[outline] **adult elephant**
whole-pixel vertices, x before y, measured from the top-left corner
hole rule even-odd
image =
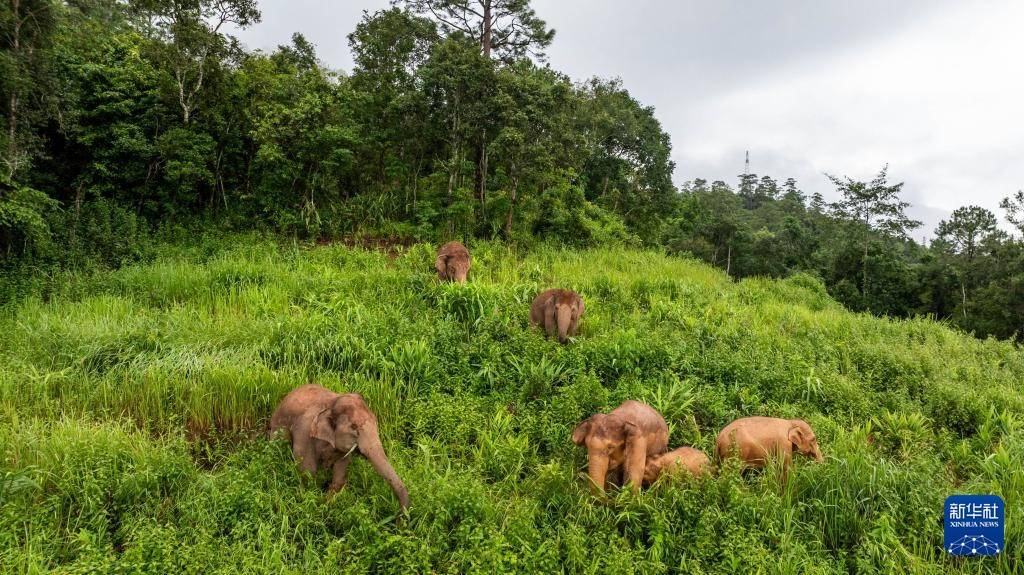
[[[643,480],[647,459],[667,452],[668,427],[662,415],[648,405],[637,401],[629,400],[608,413],[595,414],[578,425],[572,433],[572,442],[579,446],[586,446],[588,453],[588,473],[594,493],[603,493],[608,472],[624,468],[624,479],[629,482],[634,491],[639,490]]]
[[[271,418],[270,435],[282,429],[288,430],[293,453],[303,471],[313,475],[321,467],[333,466],[333,474],[328,493],[334,493],[344,487],[351,456],[357,453],[368,459],[375,471],[387,481],[398,499],[403,510],[409,507],[409,493],[386,457],[379,437],[377,419],[360,395],[355,393],[340,394],[317,385],[308,384],[297,388],[284,397]]]
[[[744,468],[763,468],[770,458],[776,458],[782,462],[784,476],[791,464],[793,453],[802,454],[820,462],[823,458],[817,439],[810,425],[805,421],[766,417],[747,417],[730,422],[718,435],[716,441],[716,449],[719,459],[723,460],[732,455],[737,456],[742,462]]]
[[[565,289],[549,289],[537,295],[533,301],[530,310],[530,323],[534,326],[539,326],[551,337],[557,336],[559,342],[565,344],[569,336],[575,335],[578,331],[579,321],[585,310],[582,297],[574,291]]]

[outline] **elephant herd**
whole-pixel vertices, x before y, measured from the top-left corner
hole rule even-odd
[[[409,507],[408,491],[386,457],[379,435],[376,417],[358,393],[340,394],[310,383],[288,393],[279,404],[270,421],[270,435],[283,431],[290,441],[293,454],[303,472],[312,476],[320,467],[333,469],[328,493],[333,494],[345,486],[350,456],[357,454],[366,458],[378,474],[389,483],[403,510]],[[608,479],[620,486],[628,483],[633,490],[654,482],[663,474],[688,473],[694,475],[710,474],[713,468],[711,458],[693,446],[668,450],[668,426],[661,414],[647,404],[629,399],[608,413],[594,414],[576,427],[571,436],[572,443],[587,448],[589,478],[593,492],[603,492]],[[744,468],[761,468],[773,457],[782,462],[784,474],[796,452],[821,461],[822,455],[813,431],[805,421],[764,417],[747,417],[731,422],[717,435],[715,456],[721,461],[730,456],[738,456]],[[529,322],[563,344],[578,331],[579,321],[584,312],[584,303],[579,293],[564,289],[549,289],[536,296],[530,307]],[[472,257],[464,245],[457,241],[444,244],[438,252],[434,265],[441,281],[466,282]]]
[[[617,485],[629,484],[633,490],[654,482],[663,474],[689,473],[695,476],[710,474],[713,470],[711,459],[698,449],[687,446],[668,451],[668,427],[662,415],[646,404],[629,399],[609,413],[595,414],[578,425],[572,433],[573,444],[586,447],[588,455],[588,474],[594,493],[603,492],[610,474]],[[716,455],[720,462],[731,456],[739,457],[743,468],[762,468],[772,459],[782,462],[784,475],[790,465],[794,453],[800,453],[821,462],[823,458],[813,431],[805,421],[765,417],[749,417],[736,420],[726,426],[716,438]]]

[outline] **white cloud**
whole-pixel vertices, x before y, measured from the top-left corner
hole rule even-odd
[[[1024,120],[1021,115],[1024,77],[1020,72],[1024,38],[1015,28],[1024,20],[1024,2],[992,2],[962,6],[917,22],[887,40],[816,58],[802,58],[751,85],[744,85],[683,112],[672,120],[676,158],[684,166],[715,168],[730,180],[742,160],[743,150],[750,149],[756,172],[799,176],[807,189],[826,192],[830,187],[820,174],[825,171],[867,179],[887,162],[894,179],[905,179],[907,199],[918,206],[917,215],[934,221],[936,212],[947,212],[971,202],[997,211],[998,200],[1024,185]],[[758,162],[766,155],[771,169]]]

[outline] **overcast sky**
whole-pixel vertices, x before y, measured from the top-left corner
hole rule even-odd
[[[744,151],[750,150],[751,172],[778,178],[795,177],[806,192],[836,197],[823,172],[868,180],[888,162],[891,181],[906,181],[904,197],[914,205],[910,215],[926,222],[921,237],[959,205],[978,204],[1000,214],[999,200],[1024,187],[1024,5],[1021,0],[733,0],[629,0],[534,0],[535,11],[558,32],[548,52],[550,65],[578,80],[593,76],[620,77],[637,100],[655,107],[657,116],[672,139],[677,184],[694,178],[721,179],[733,185],[743,169]],[[317,46],[320,57],[331,67],[349,70],[352,62],[346,39],[363,12],[387,7],[387,0],[260,0],[263,22],[237,34],[249,48],[273,49],[299,30]]]

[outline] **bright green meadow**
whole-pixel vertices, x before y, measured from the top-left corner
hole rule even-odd
[[[1012,343],[976,340],[930,320],[891,320],[847,312],[811,277],[734,280],[697,261],[622,248],[519,251],[501,244],[475,243],[469,284],[439,284],[432,267],[435,246],[420,244],[392,255],[338,245],[309,247],[242,235],[209,250],[170,250],[150,264],[57,277],[0,311],[0,568],[2,573],[893,573],[1024,573],[1024,354]],[[647,400],[670,421],[672,446],[692,444],[710,452],[718,429],[736,417],[760,414],[809,420],[827,457],[823,464],[800,458],[784,486],[774,470],[742,476],[732,465],[710,480],[664,480],[637,496],[625,490],[595,499],[581,476],[586,454],[568,440],[576,422],[628,399]],[[328,475],[303,484],[284,441],[267,441],[263,430],[276,403],[288,390],[308,382],[363,393],[378,416],[388,456],[409,489],[413,506],[404,517],[387,485],[364,460],[352,465],[348,488],[329,501],[320,490]],[[941,552],[943,499],[953,493],[996,493],[1007,501],[1007,549],[998,559],[955,559]],[[563,348],[527,326],[528,306],[538,290],[556,286],[581,291],[588,305],[579,337]]]

